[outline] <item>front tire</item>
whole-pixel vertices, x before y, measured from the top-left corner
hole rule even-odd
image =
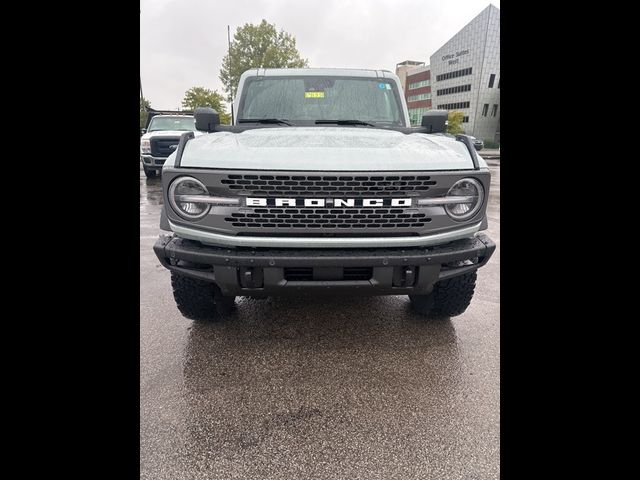
[[[179,311],[187,318],[197,321],[205,321],[214,322],[223,320],[231,311],[235,304],[235,297],[226,297],[222,295],[218,286],[212,283],[188,277],[172,272],[171,279],[174,297]]]
[[[421,315],[433,318],[447,318],[456,316],[465,312],[469,305],[473,297],[477,275],[477,270],[473,272],[461,275],[436,283],[433,292],[428,295],[410,295],[411,304],[414,311]]]

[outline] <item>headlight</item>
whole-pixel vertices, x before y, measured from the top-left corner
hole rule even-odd
[[[209,194],[205,186],[198,180],[192,177],[180,177],[173,181],[169,188],[168,195],[171,205],[176,212],[181,216],[190,220],[196,220],[205,216],[210,210],[211,204],[204,202],[199,204],[197,196],[205,196],[209,199]]]
[[[449,215],[456,220],[466,220],[474,216],[482,206],[484,197],[484,191],[481,183],[474,179],[470,178],[466,178],[456,182],[447,193],[447,197],[465,197],[464,202],[445,205],[445,209]]]
[[[150,144],[150,140],[148,139],[143,139],[141,142],[141,147],[142,153],[151,153]]]

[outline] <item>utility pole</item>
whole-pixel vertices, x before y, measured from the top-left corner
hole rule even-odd
[[[146,105],[143,94],[141,77],[140,75],[140,93],[142,105],[145,112],[146,112]],[[140,16],[141,14],[141,9],[140,11]]]
[[[143,94],[141,78],[140,76],[140,94],[143,107],[143,108],[146,112],[146,105]]]
[[[234,122],[234,115],[233,100],[233,96],[232,94],[230,95],[231,101],[231,113],[232,121],[231,123],[233,126]],[[228,56],[229,60],[231,60],[230,53],[230,27],[228,24]]]
[[[146,114],[147,110],[146,103],[143,94],[142,83],[141,78],[141,74],[140,77],[140,93],[142,108]],[[141,15],[141,11],[140,9],[140,13]]]

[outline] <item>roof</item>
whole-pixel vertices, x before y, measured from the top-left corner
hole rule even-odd
[[[341,68],[288,68],[268,69],[260,68],[258,69],[251,69],[243,73],[242,76],[262,76],[266,75],[273,76],[311,75],[324,76],[341,76],[370,77],[374,78],[379,77],[392,78],[396,75],[386,70],[361,69]]]
[[[425,62],[415,61],[410,60],[406,60],[404,61],[399,63],[395,66],[406,66],[410,65],[411,66],[424,65]]]
[[[407,78],[408,78],[417,74],[425,72],[430,70],[430,65],[425,65],[427,66],[414,68],[407,72]]]

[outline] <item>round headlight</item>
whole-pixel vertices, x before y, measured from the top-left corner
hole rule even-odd
[[[479,181],[471,178],[466,178],[456,182],[447,193],[447,197],[463,197],[460,203],[454,203],[446,205],[445,208],[450,217],[456,220],[466,220],[474,216],[482,206],[484,197],[484,191],[482,185]]]
[[[210,211],[210,204],[206,203],[199,203],[196,196],[209,196],[207,189],[200,181],[192,177],[179,177],[173,181],[169,188],[168,196],[172,207],[180,216],[190,220],[196,220],[205,216]]]

